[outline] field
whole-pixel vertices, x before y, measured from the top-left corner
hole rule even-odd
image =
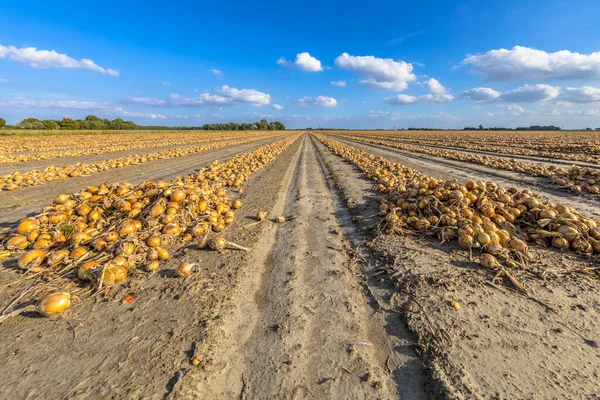
[[[116,133],[0,136],[0,328],[2,368],[0,398],[142,398],[255,399],[259,398],[412,399],[445,398],[527,399],[600,398],[600,140],[594,132],[386,131],[169,131]]]

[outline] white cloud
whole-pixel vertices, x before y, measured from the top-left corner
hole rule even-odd
[[[395,105],[403,105],[412,104],[420,102],[425,102],[437,104],[451,102],[455,98],[450,94],[428,94],[419,96],[415,96],[400,94],[395,96],[386,98],[384,99],[387,103]]]
[[[207,106],[215,106],[219,105],[223,106],[244,103],[256,106],[268,105],[270,102],[270,95],[265,93],[260,92],[254,89],[238,89],[225,85],[218,90],[216,94],[206,93],[201,93],[199,96],[190,98],[182,96],[178,94],[172,94],[167,102],[163,104],[155,104],[153,105],[180,106],[198,107]]]
[[[273,106],[272,106],[274,109],[279,111],[284,109],[284,107],[278,104],[273,104]]]
[[[224,75],[223,72],[217,69],[211,69],[209,70],[216,78],[221,80],[224,79]]]
[[[560,94],[560,89],[561,88],[543,84],[537,84],[533,85],[527,84],[509,92],[502,93],[499,99],[500,101],[509,102],[540,102],[555,99]]]
[[[151,98],[133,97],[129,97],[131,98],[127,98],[127,101],[134,103],[147,105],[158,106],[165,105],[167,101],[160,99]]]
[[[26,64],[34,68],[40,69],[44,69],[53,67],[57,68],[80,69],[84,69],[115,77],[119,76],[118,71],[108,68],[104,68],[96,64],[91,59],[82,59],[78,60],[70,57],[65,54],[58,53],[54,50],[39,50],[35,47],[17,48],[13,46],[6,46],[0,45],[0,58],[8,57],[9,59]]]
[[[340,81],[331,81],[330,84],[331,86],[344,87],[346,86],[346,81],[342,80]]]
[[[511,91],[502,93],[489,88],[480,87],[464,91],[460,93],[459,97],[478,102],[490,102],[494,101],[509,102],[542,102],[555,99],[560,95],[560,87],[552,86],[544,84],[526,84]]]
[[[235,102],[249,103],[256,106],[267,105],[270,103],[270,95],[265,93],[260,92],[254,89],[238,89],[225,85],[220,89],[218,91],[219,93],[230,98]]]
[[[359,82],[365,85],[381,89],[401,91],[407,88],[408,83],[416,81],[416,76],[412,73],[413,69],[412,64],[401,61],[395,61],[389,58],[384,59],[371,56],[352,56],[347,53],[344,53],[335,59],[335,65],[339,68],[351,70],[356,74],[363,77]]]
[[[162,85],[166,87],[171,86],[171,83],[167,81],[163,81],[162,84]]]
[[[296,101],[299,105],[304,107],[309,106],[315,106],[332,108],[337,106],[338,102],[335,98],[324,96],[319,96],[315,97],[304,97]]]
[[[469,55],[462,61],[462,65],[470,65],[473,71],[483,75],[489,80],[551,79],[600,79],[600,52],[585,54],[576,53],[566,50],[558,51],[553,53],[521,46],[516,46],[509,50],[505,49],[491,50],[484,54]]]
[[[392,97],[384,98],[386,99],[384,100],[390,104],[399,105],[412,104],[418,102],[418,98],[416,96],[412,96],[403,94],[400,94]]]
[[[5,83],[9,82],[9,79],[4,78],[0,78],[0,83]]]
[[[499,104],[495,106],[505,111],[503,111],[494,113],[488,112],[485,114],[489,117],[496,117],[519,116],[523,115],[527,113],[524,109],[516,104]]]
[[[459,96],[466,99],[478,102],[489,102],[497,99],[500,97],[501,93],[489,88],[482,87],[478,87],[461,92]]]
[[[588,86],[584,86],[579,88],[567,87],[564,93],[560,96],[561,102],[577,103],[600,102],[600,88],[597,88]]]
[[[430,92],[430,93],[437,94],[445,94],[447,93],[447,89],[438,81],[434,78],[431,78],[423,83],[425,84]]]
[[[154,119],[165,119],[168,117],[165,115],[153,113],[146,113],[132,112],[126,111],[119,107],[115,107],[112,112],[109,112],[109,115],[117,115],[125,117],[134,117]]]
[[[84,110],[93,111],[107,116],[128,117],[135,117],[155,119],[167,119],[166,115],[154,113],[144,113],[132,112],[124,110],[120,107],[114,107],[108,102],[97,102],[66,100],[41,100],[27,99],[22,97],[18,97],[11,100],[0,102],[0,106],[6,107],[23,108],[40,108],[80,110]]]
[[[284,66],[295,66],[306,72],[317,72],[324,71],[320,61],[311,55],[307,52],[296,54],[296,58],[294,62],[288,61],[283,57],[282,57],[277,60],[277,64]]]

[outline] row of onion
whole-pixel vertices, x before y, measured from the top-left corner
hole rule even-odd
[[[486,166],[495,169],[503,170],[520,173],[532,176],[545,178],[551,183],[568,189],[573,193],[579,193],[584,192],[596,195],[600,194],[600,170],[592,168],[574,166],[567,168],[539,163],[530,163],[507,158],[482,155],[444,149],[439,149],[423,146],[410,145],[387,140],[371,139],[363,137],[353,136],[352,140],[395,148],[405,151],[419,153],[442,158]]]
[[[148,162],[168,159],[180,157],[195,153],[211,150],[223,147],[250,142],[265,138],[264,137],[253,137],[242,139],[213,142],[208,144],[168,149],[156,152],[141,155],[135,154],[127,156],[87,163],[79,163],[57,167],[52,165],[42,170],[33,170],[25,173],[15,172],[0,176],[0,190],[4,190],[13,191],[23,187],[36,186],[50,182],[59,181],[73,177],[84,176],[99,172],[136,165]]]
[[[195,174],[176,178],[170,182],[145,182],[137,185],[125,182],[90,187],[77,193],[60,195],[37,215],[21,220],[12,231],[4,233],[1,248],[19,256],[16,267],[27,273],[40,275],[40,285],[44,279],[63,283],[59,304],[70,305],[65,299],[72,283],[91,283],[91,288],[115,284],[140,271],[158,271],[162,262],[169,259],[175,245],[182,246],[194,241],[200,246],[222,251],[227,245],[238,246],[226,241],[221,235],[235,220],[235,210],[242,206],[241,200],[229,201],[228,190],[238,190],[253,172],[272,162],[297,139],[299,135],[292,135],[220,163],[215,161]],[[196,266],[183,263],[177,270],[177,277],[192,273]]]
[[[503,265],[509,267],[524,266],[530,258],[529,248],[531,244],[553,247],[585,254],[600,253],[600,236],[599,221],[584,216],[568,206],[555,204],[543,200],[536,194],[530,191],[502,187],[493,182],[460,182],[427,176],[415,170],[322,135],[315,134],[316,138],[326,145],[331,151],[356,165],[367,177],[376,182],[375,189],[382,193],[379,215],[383,216],[385,229],[390,232],[402,233],[408,231],[417,231],[426,234],[435,234],[445,241],[456,240],[459,246],[465,249],[478,249],[499,259],[498,264],[487,262],[487,266]]]

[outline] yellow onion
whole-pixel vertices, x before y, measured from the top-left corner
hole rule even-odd
[[[191,263],[183,262],[176,268],[175,275],[178,277],[184,277],[188,276],[193,272],[196,265],[195,263]]]
[[[24,269],[34,269],[40,266],[45,260],[47,256],[44,251],[35,249],[36,250],[31,250],[26,253],[19,258],[18,264],[19,268]]]
[[[68,292],[58,292],[50,295],[44,298],[38,303],[37,308],[38,313],[46,317],[54,316],[63,312],[69,308],[71,304],[71,294]]]

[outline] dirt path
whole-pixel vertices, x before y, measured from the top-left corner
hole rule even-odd
[[[188,376],[174,394],[184,397],[207,398],[342,398],[397,398],[408,387],[413,388],[418,379],[403,381],[404,389],[398,390],[396,370],[410,367],[414,373],[405,376],[410,377],[420,374],[420,365],[413,363],[415,355],[403,355],[392,350],[393,341],[386,332],[383,318],[375,315],[364,294],[353,264],[344,250],[343,228],[339,218],[343,212],[335,190],[327,184],[328,174],[311,138],[305,136],[294,163],[289,165],[284,186],[290,189],[281,192],[273,210],[274,214],[292,215],[294,219],[267,230],[256,247],[253,264],[233,301],[234,306],[230,314],[225,317],[223,328],[225,338],[215,351],[215,364],[205,372]],[[422,398],[418,387],[402,398]]]
[[[58,194],[76,192],[90,185],[97,185],[103,182],[129,181],[134,183],[138,183],[149,180],[163,180],[167,181],[177,176],[187,175],[195,172],[214,160],[222,160],[230,158],[236,154],[248,151],[277,140],[277,138],[271,138],[222,148],[211,151],[201,152],[165,160],[159,160],[126,167],[99,172],[88,176],[75,177],[57,182],[53,182],[38,186],[22,188],[15,192],[0,191],[0,227],[10,225],[32,213],[37,212],[44,206],[50,203]]]
[[[340,142],[348,144],[412,168],[430,176],[439,177],[446,179],[456,179],[460,181],[477,180],[492,180],[505,187],[517,187],[521,189],[528,189],[539,194],[557,204],[566,204],[572,206],[584,214],[600,218],[600,200],[597,195],[588,195],[584,193],[580,195],[574,195],[569,191],[561,190],[556,186],[544,182],[542,178],[538,178],[514,172],[499,170],[483,166],[421,154],[417,154],[390,147],[365,143],[352,140],[341,139],[336,137]]]

